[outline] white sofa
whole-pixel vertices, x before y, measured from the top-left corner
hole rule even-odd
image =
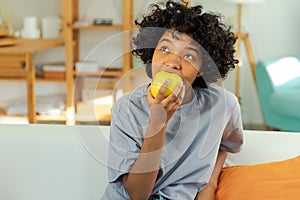
[[[107,183],[107,174],[106,169],[107,151],[109,130],[109,126],[76,126],[54,125],[0,125],[0,199],[12,200],[99,200]],[[273,161],[278,161],[296,156],[300,154],[300,133],[275,132],[257,131],[245,131],[245,141],[243,149],[240,153],[233,155],[229,155],[225,165],[248,165]]]

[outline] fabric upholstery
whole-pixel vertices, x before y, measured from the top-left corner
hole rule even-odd
[[[262,164],[253,165],[247,166],[234,166],[223,168],[220,178],[217,191],[215,200],[256,200],[260,199],[285,200],[294,200],[299,199],[300,195],[300,175],[299,171],[300,167],[300,156],[293,158],[278,162],[273,162]]]
[[[292,131],[296,132],[300,131],[300,62],[300,58],[291,57],[279,58],[281,59],[267,60],[259,61],[256,66],[256,80],[258,95],[264,119],[266,125],[272,128],[279,129],[285,131]]]

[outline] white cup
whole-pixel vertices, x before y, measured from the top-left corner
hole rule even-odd
[[[22,38],[35,39],[40,37],[40,31],[38,27],[38,21],[37,17],[33,16],[25,16],[23,20],[23,29],[21,30],[21,34]]]
[[[47,16],[42,19],[42,37],[45,38],[58,38],[60,37],[61,21],[59,17],[55,16]]]

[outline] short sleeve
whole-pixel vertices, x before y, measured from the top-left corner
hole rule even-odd
[[[220,149],[221,150],[232,153],[236,153],[239,152],[243,143],[243,128],[241,116],[240,107],[236,97],[233,97],[233,105],[231,109],[227,112],[231,113],[227,124],[224,130],[224,131],[221,142]]]
[[[118,180],[122,175],[128,173],[138,156],[140,151],[141,139],[137,135],[137,131],[141,131],[143,130],[137,130],[139,127],[134,127],[132,123],[129,122],[129,118],[127,113],[121,111],[117,108],[112,108],[112,118],[110,132],[110,137],[108,155],[108,176],[109,182],[114,182]]]

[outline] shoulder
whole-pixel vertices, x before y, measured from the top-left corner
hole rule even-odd
[[[124,95],[117,100],[114,104],[112,108],[112,115],[116,115],[116,114],[120,115],[123,114],[127,115],[131,113],[137,114],[143,110],[147,109],[148,108],[147,104],[146,95],[146,91],[147,85],[144,85],[136,89],[131,92]]]
[[[194,90],[197,96],[200,97],[200,101],[203,101],[207,103],[214,104],[224,104],[224,106],[231,108],[238,106],[239,106],[238,100],[236,96],[231,92],[222,86],[218,86],[214,85],[206,88],[197,88]]]
[[[118,129],[131,134],[135,134],[144,133],[141,131],[145,125],[147,125],[149,118],[149,108],[146,96],[146,90],[147,86],[142,86],[127,94],[118,99],[112,108],[111,113],[112,118],[111,123],[111,130],[118,127]]]

